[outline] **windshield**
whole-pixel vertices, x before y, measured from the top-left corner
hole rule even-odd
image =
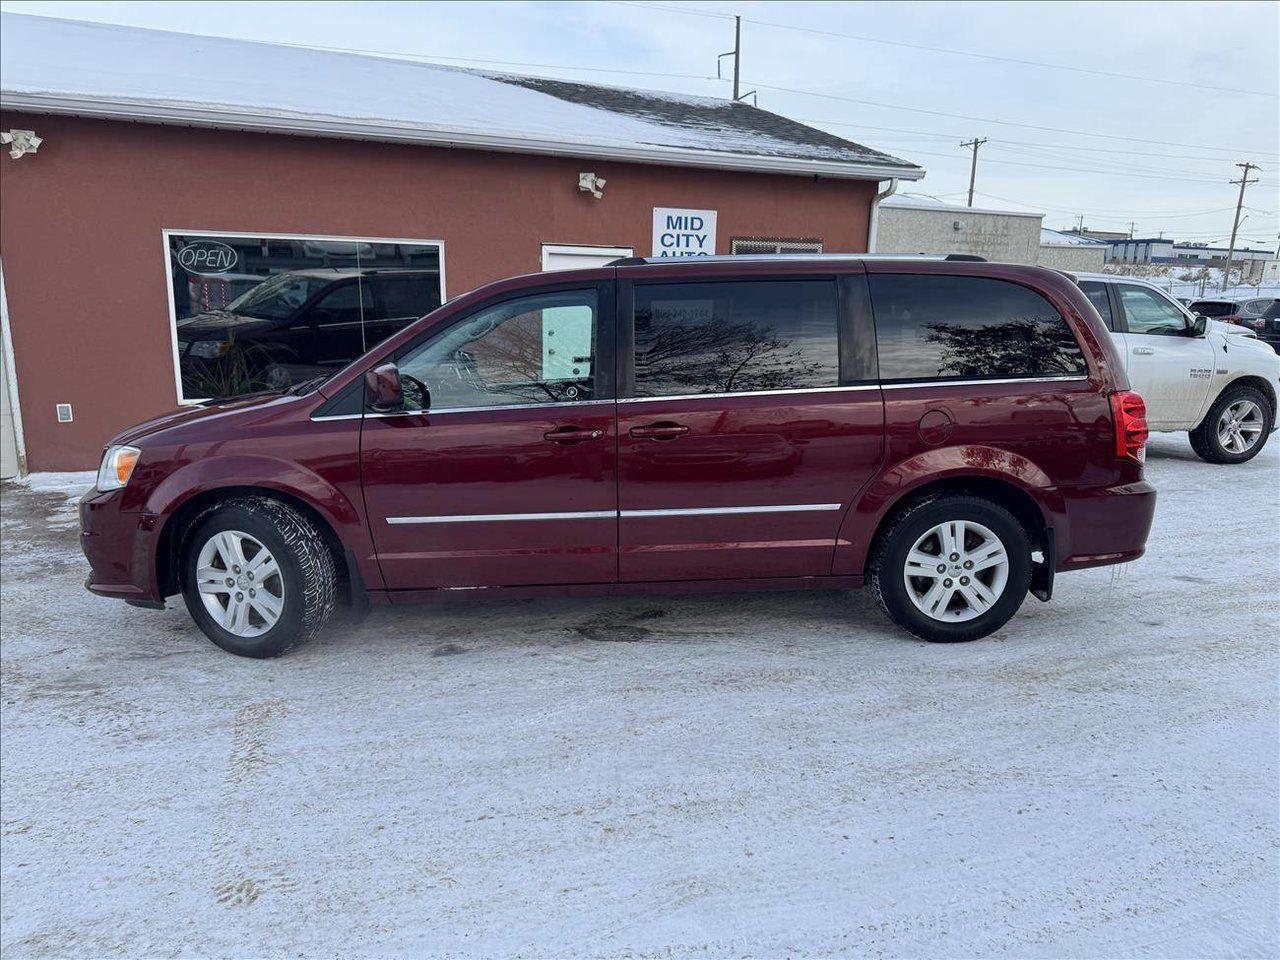
[[[231,303],[227,308],[229,312],[260,319],[288,319],[317,292],[332,282],[332,280],[287,273],[282,273],[269,277]]]

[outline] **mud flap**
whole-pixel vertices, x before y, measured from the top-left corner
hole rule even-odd
[[[1046,602],[1051,599],[1054,585],[1056,548],[1055,535],[1052,527],[1048,527],[1045,531],[1043,544],[1041,550],[1043,561],[1032,565],[1031,582],[1029,592],[1039,600]]]

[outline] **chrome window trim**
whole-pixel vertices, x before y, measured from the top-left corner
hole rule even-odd
[[[600,519],[748,514],[834,511],[844,506],[840,503],[792,504],[774,505],[620,510],[473,515],[397,516],[385,518],[389,525],[484,522],[512,522],[581,519]]]
[[[927,387],[958,386],[974,386],[1023,383],[1086,381],[1090,379],[1088,375],[1063,375],[1065,376],[986,379],[912,381],[885,383],[881,384],[881,388],[885,390]]]
[[[410,416],[438,415],[452,413],[465,413],[506,410],[538,409],[614,404],[614,399],[594,399],[590,400],[483,406],[470,407],[432,408],[420,411],[374,412],[340,415],[310,416],[312,422],[336,420],[358,419],[362,417],[383,418]]]
[[[617,402],[623,403],[673,401],[741,397],[749,397],[849,391],[864,391],[880,389],[880,384],[876,383],[866,384],[802,388],[712,393],[689,395],[672,395],[664,396],[619,398]]]

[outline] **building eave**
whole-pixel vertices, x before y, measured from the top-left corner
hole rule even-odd
[[[524,154],[602,159],[644,164],[873,181],[923,179],[924,168],[690,149],[673,146],[654,147],[539,139],[502,134],[452,130],[376,119],[337,117],[195,104],[68,96],[56,94],[0,91],[0,109],[36,114],[66,115],[149,123],[412,144]]]

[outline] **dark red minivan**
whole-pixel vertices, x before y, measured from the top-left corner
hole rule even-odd
[[[944,259],[788,256],[619,261],[599,269],[543,274],[496,282],[448,303],[318,384],[180,411],[124,431],[106,449],[96,488],[81,501],[82,540],[93,592],[154,608],[179,591],[205,634],[231,653],[274,656],[317,633],[338,604],[417,603],[434,597],[852,587],[869,583],[889,617],[915,635],[935,642],[977,639],[1007,623],[1029,592],[1047,601],[1056,572],[1132,560],[1141,555],[1153,516],[1155,491],[1143,478],[1145,414],[1093,306],[1067,277],[1045,269]]]

